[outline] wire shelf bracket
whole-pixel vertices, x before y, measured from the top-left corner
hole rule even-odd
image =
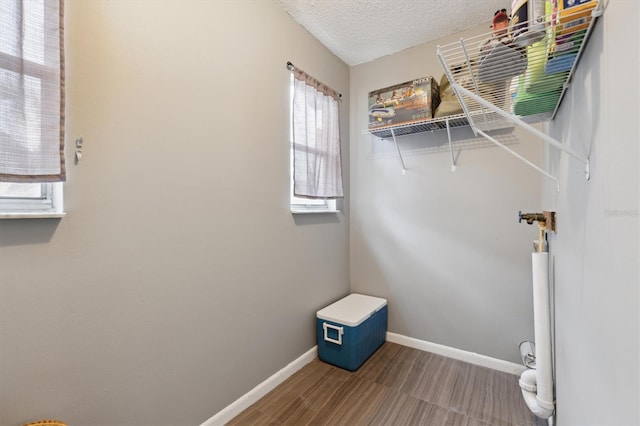
[[[448,118],[446,121],[446,125],[448,140],[451,158],[452,168],[452,172],[456,172],[456,165],[455,158],[453,152],[452,139],[451,141],[450,123]]]
[[[397,141],[396,138],[395,133],[393,128],[389,130],[391,131],[391,133],[396,149],[398,153],[399,157],[402,167],[402,175],[406,175],[407,170]]]
[[[453,83],[452,87],[457,91],[472,99],[503,118],[517,126],[531,133],[545,142],[566,153],[577,160],[585,164],[585,177],[587,181],[590,179],[590,165],[589,158],[581,155],[573,150],[567,147],[553,138],[521,120],[517,117],[504,111],[488,102],[460,85]],[[557,191],[560,191],[559,183],[558,179],[528,160],[518,154],[490,136],[480,129],[475,128],[473,133],[476,133],[502,148],[530,166],[556,182]],[[476,127],[472,124],[472,128]]]
[[[469,127],[469,122],[465,114],[455,114],[453,115],[428,119],[410,123],[403,123],[395,125],[378,128],[368,129],[361,132],[364,134],[370,134],[378,137],[382,139],[392,138],[401,163],[403,176],[408,172],[405,164],[397,138],[402,136],[440,131],[446,129],[447,133],[449,149],[451,154],[452,172],[456,172],[456,165],[450,128]]]

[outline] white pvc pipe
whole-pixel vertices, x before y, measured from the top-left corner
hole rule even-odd
[[[536,369],[523,372],[520,378],[520,384],[525,402],[531,411],[540,418],[549,418],[554,410],[552,367],[551,329],[550,324],[550,304],[548,280],[548,252],[534,252],[532,256],[533,282],[534,325],[535,339]]]

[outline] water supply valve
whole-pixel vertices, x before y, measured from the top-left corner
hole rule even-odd
[[[520,224],[523,220],[530,225],[538,221],[539,226],[547,231],[556,232],[556,227],[555,212],[549,211],[544,211],[541,213],[522,213],[522,211],[519,211],[518,216],[518,221]]]
[[[555,232],[556,228],[555,221],[555,212],[545,211],[541,213],[523,213],[519,210],[519,224],[524,220],[530,225],[534,222],[538,222],[539,230],[539,238],[537,242],[536,252],[541,252],[545,251],[544,243],[547,231]]]

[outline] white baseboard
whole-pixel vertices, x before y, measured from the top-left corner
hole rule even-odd
[[[234,402],[200,425],[202,426],[221,426],[228,422],[234,418],[284,381],[306,365],[317,358],[317,346],[316,346],[303,354],[295,360],[271,376]]]
[[[317,358],[317,346],[314,347],[261,383],[247,393],[203,423],[201,426],[220,426],[230,421],[296,372]],[[389,332],[387,332],[386,337],[387,341],[409,347],[496,370],[517,375],[519,375],[527,368],[521,365],[475,353],[462,350]]]
[[[522,365],[498,359],[475,353],[438,344],[409,337],[394,333],[387,332],[387,341],[440,355],[473,364],[516,375],[519,375],[527,368]]]

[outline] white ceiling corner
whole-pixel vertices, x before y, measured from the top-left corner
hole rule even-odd
[[[510,0],[273,0],[278,4],[297,22],[305,28],[325,46],[348,65],[352,66],[367,62],[444,36],[453,34],[491,20],[496,10],[509,7]]]

